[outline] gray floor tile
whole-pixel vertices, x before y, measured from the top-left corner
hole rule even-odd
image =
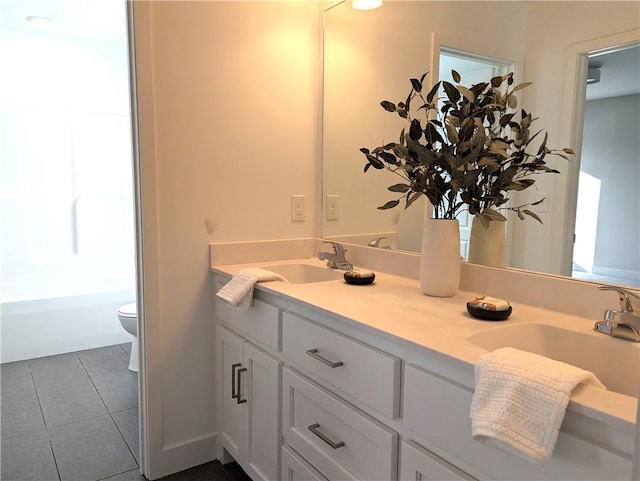
[[[88,375],[76,353],[68,353],[59,355],[46,357],[30,360],[29,364],[32,373],[33,379],[37,389],[62,390],[88,380]]]
[[[133,343],[129,342],[131,343],[125,343],[120,345],[123,350],[128,354],[126,355],[130,355],[131,351],[131,344]]]
[[[0,479],[8,481],[53,481],[59,479],[58,474],[46,431],[40,431],[1,440]]]
[[[49,430],[51,443],[62,481],[82,481],[102,479],[137,468],[137,464],[129,451],[124,440],[110,416],[103,416],[62,426]]]
[[[125,440],[136,461],[140,465],[139,454],[139,417],[137,408],[130,409],[118,412],[112,414],[112,417]]]
[[[100,480],[101,481],[146,481],[146,478],[139,473],[139,469],[135,469],[130,471]]]
[[[127,370],[129,359],[127,355],[119,345],[115,345],[77,352],[79,357],[90,377],[120,372]]]
[[[88,384],[82,383],[76,385],[72,385],[63,390],[55,389],[38,389],[39,398],[42,411],[47,428],[49,428],[107,414],[109,414],[103,402],[95,388],[87,378]]]
[[[116,412],[138,406],[138,378],[137,373],[132,372],[125,368],[125,371],[96,376],[92,378],[94,383],[109,412]]]
[[[28,361],[19,361],[17,362],[7,363],[0,365],[0,382],[1,386],[0,399],[4,398],[6,394],[12,391],[26,389],[34,386]]]
[[[32,382],[30,387],[21,388],[17,388],[3,392],[2,402],[0,406],[0,411],[1,425],[0,430],[2,438],[6,438],[36,431],[44,431],[45,426],[40,407],[40,405]]]

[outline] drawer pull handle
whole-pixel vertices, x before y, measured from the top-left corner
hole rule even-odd
[[[239,392],[236,391],[236,369],[241,366],[241,363],[234,363],[236,364],[232,364],[231,368],[232,372],[232,382],[231,380],[232,387],[232,394],[231,398],[236,400],[239,396]],[[239,387],[239,382],[238,385]]]
[[[336,368],[344,365],[343,361],[333,362],[325,358],[318,354],[318,349],[311,349],[306,351],[306,354],[316,359],[332,368]]]
[[[238,405],[239,404],[246,403],[248,399],[242,399],[241,396],[240,392],[241,382],[241,373],[246,372],[248,368],[244,367],[237,370],[237,388],[236,390],[237,396],[236,400]]]
[[[320,432],[318,429],[320,426],[318,422],[307,427],[309,430],[332,448],[335,450],[344,446],[346,444],[342,441],[336,443]]]

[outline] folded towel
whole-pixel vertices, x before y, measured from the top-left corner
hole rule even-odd
[[[282,275],[260,268],[246,268],[240,270],[234,274],[231,280],[220,289],[216,295],[227,302],[230,305],[236,307],[241,310],[246,310],[251,307],[253,300],[253,291],[256,283],[265,281],[276,280],[287,281]]]
[[[503,348],[481,356],[475,367],[475,380],[476,386],[471,406],[472,432],[473,439],[502,448],[534,462],[542,463],[548,460],[552,454],[572,391],[578,384],[583,383],[606,389],[593,373],[546,357],[511,348]]]

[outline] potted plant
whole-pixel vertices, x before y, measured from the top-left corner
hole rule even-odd
[[[532,134],[530,128],[536,118],[524,110],[517,112],[516,92],[531,85],[525,82],[515,85],[512,73],[467,87],[461,86],[461,76],[454,70],[451,75],[455,85],[446,81],[437,82],[427,93],[423,94],[423,83],[427,74],[411,79],[411,90],[404,101],[396,103],[382,100],[381,105],[386,111],[395,113],[409,124],[402,128],[398,142],[389,143],[370,150],[366,148],[360,149],[368,161],[363,169],[387,170],[398,176],[400,181],[387,188],[399,196],[377,208],[388,209],[396,207],[404,197],[405,209],[424,194],[433,207],[433,218],[455,221],[458,214],[465,209],[474,216],[474,223],[487,231],[494,223],[500,223],[503,229],[506,218],[499,210],[513,210],[521,220],[528,216],[543,222],[529,207],[541,203],[544,199],[518,206],[507,205],[510,192],[523,190],[535,184],[534,174],[559,172],[547,166],[545,160],[547,154],[566,158],[574,152],[567,148],[556,150],[548,149],[546,131],[534,152],[530,150],[542,130]],[[425,245],[429,221],[426,221],[422,257],[429,257],[431,247]],[[438,104],[438,95],[441,85],[443,92],[440,108]],[[456,245],[456,257],[459,247],[459,239]]]

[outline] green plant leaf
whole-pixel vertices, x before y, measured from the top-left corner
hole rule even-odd
[[[405,193],[411,190],[410,186],[406,184],[399,183],[388,187],[388,191],[394,192]]]
[[[517,85],[513,88],[512,93],[520,90],[532,85],[532,82],[524,82]]]
[[[442,81],[442,84],[446,94],[448,98],[451,102],[456,103],[460,98],[460,93],[456,87],[452,84],[446,81]]]
[[[419,93],[422,89],[422,84],[420,80],[413,78],[411,78],[410,81],[414,90]]]
[[[461,77],[459,73],[455,70],[452,69],[451,72],[452,78],[454,81],[454,82],[458,83],[461,81]]]
[[[417,141],[422,137],[423,130],[419,120],[415,119],[413,119],[410,125],[409,136],[412,140]]]
[[[385,100],[381,102],[380,101],[380,105],[384,108],[383,109],[389,112],[396,112],[396,105],[393,103]]]
[[[533,218],[542,224],[543,224],[543,222],[541,218],[535,213],[527,209],[523,209],[522,212],[527,215]]]
[[[506,217],[497,211],[491,208],[487,208],[483,210],[482,214],[488,218],[493,221],[507,221]]]
[[[475,102],[475,96],[473,92],[469,89],[460,85],[457,88],[460,93],[471,103]]]
[[[426,101],[429,103],[432,103],[435,96],[438,91],[441,82],[440,81],[435,83],[429,92],[426,97]]]
[[[385,210],[390,209],[395,207],[399,204],[399,200],[391,200],[393,201],[389,201],[382,206],[377,207],[378,210]]]
[[[406,200],[405,209],[407,208],[423,195],[421,192],[413,192],[412,194],[408,195]]]

